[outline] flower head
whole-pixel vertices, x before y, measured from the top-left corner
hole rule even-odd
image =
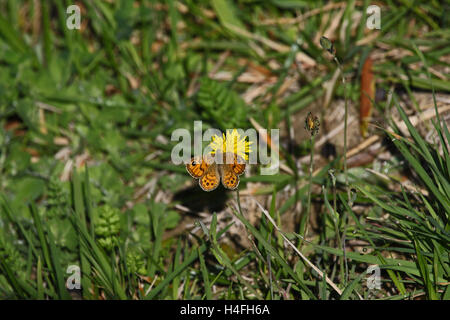
[[[248,154],[251,150],[250,145],[254,142],[246,141],[246,136],[240,136],[236,129],[231,130],[227,130],[226,135],[224,132],[222,138],[216,135],[212,137],[212,141],[209,145],[212,150],[211,154],[216,154],[217,152],[225,154],[227,152],[233,153],[241,157],[246,160],[248,160]]]
[[[317,116],[313,116],[311,112],[309,112],[305,120],[305,129],[310,132],[311,136],[313,136],[317,134],[319,129],[320,123],[320,122]]]

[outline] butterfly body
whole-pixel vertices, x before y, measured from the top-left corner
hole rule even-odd
[[[231,153],[225,153],[223,154],[219,154],[215,157],[211,155],[207,155],[202,157],[194,157],[186,166],[187,171],[193,178],[198,179],[200,187],[205,191],[212,191],[217,188],[221,180],[223,186],[228,189],[233,190],[237,188],[239,184],[239,176],[245,172],[245,161],[241,157]],[[215,159],[221,160],[217,162]]]

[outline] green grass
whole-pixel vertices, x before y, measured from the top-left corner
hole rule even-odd
[[[0,1],[0,299],[393,299],[449,299],[450,167],[448,113],[439,115],[437,95],[450,93],[450,77],[441,71],[448,67],[450,26],[442,3],[416,0],[414,7],[406,1],[385,1],[382,10],[382,27],[377,37],[363,45],[356,44],[367,36],[364,22],[352,29],[349,23],[356,12],[364,13],[370,1],[350,1],[346,7],[319,12],[293,24],[288,22],[268,23],[269,19],[292,19],[327,5],[325,1],[132,1],[82,1],[82,31],[65,28],[67,1],[5,1]],[[250,176],[242,176],[238,192],[215,191],[205,197],[182,166],[171,163],[172,132],[181,127],[193,132],[193,121],[203,120],[203,129],[252,128],[251,118],[265,128],[295,128],[295,137],[281,133],[280,160],[292,173],[282,170],[274,176],[260,176],[258,166],[250,166]],[[303,127],[307,109],[326,95],[324,84],[331,79],[337,67],[317,41],[339,16],[340,9],[344,9],[336,29],[330,34],[347,87],[337,82],[328,110],[314,111],[322,119],[345,99],[345,108],[357,113],[361,62],[370,51],[385,54],[394,49],[401,50],[373,64],[378,86],[393,95],[375,103],[376,127],[370,134],[379,135],[390,157],[381,173],[377,161],[347,169],[345,151],[323,165],[298,162],[304,156],[316,161],[321,150],[311,150],[325,132],[309,140]],[[433,96],[434,119],[416,126],[409,118],[424,111],[414,95],[420,92]],[[382,289],[370,290],[366,287],[367,266],[375,264],[381,268]],[[82,290],[67,290],[68,266],[80,266]],[[305,53],[316,66],[294,62],[299,53]],[[259,95],[246,102],[250,90],[266,84]],[[258,83],[241,80],[255,73],[266,77]],[[252,182],[257,188],[253,196],[241,195]],[[316,213],[318,228],[310,226],[310,209]],[[287,227],[283,218],[291,215],[297,218]],[[236,243],[237,227],[246,244]],[[315,175],[308,175],[309,165],[319,170]],[[432,143],[426,136],[424,130],[437,138]],[[222,72],[220,80],[210,75],[217,71]],[[261,207],[250,205],[256,198]],[[349,244],[360,243],[361,251]],[[288,89],[283,85],[294,78]],[[223,201],[222,209],[213,207]]]

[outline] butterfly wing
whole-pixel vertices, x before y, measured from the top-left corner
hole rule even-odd
[[[204,160],[207,160],[201,157],[195,157],[191,159],[191,160],[187,165],[186,163],[186,168],[188,172],[193,178],[198,179],[203,176],[206,172],[209,166],[210,166],[207,161]]]
[[[221,165],[221,171],[222,183],[225,188],[232,190],[236,189],[239,184],[239,177],[233,170],[233,165],[231,164],[225,164]]]
[[[233,172],[238,176],[244,173],[246,167],[245,160],[241,157],[237,155],[234,155],[234,162],[232,165]]]
[[[192,158],[190,162],[186,166],[188,173],[194,178],[199,180],[199,184],[201,188],[205,191],[211,191],[217,188],[220,182],[220,177],[217,166],[213,161],[212,157],[205,156],[203,157],[196,157]]]
[[[228,189],[233,190],[237,188],[239,184],[239,175],[243,174],[245,170],[245,162],[243,158],[235,154],[232,155],[233,161],[231,163],[227,163],[227,156],[231,156],[231,155],[227,154],[224,157],[224,163],[221,167],[221,171],[222,183],[224,187]]]
[[[199,184],[201,188],[205,191],[210,191],[215,190],[218,186],[220,182],[220,177],[219,172],[217,166],[217,164],[213,163],[209,165],[205,173],[199,180]]]

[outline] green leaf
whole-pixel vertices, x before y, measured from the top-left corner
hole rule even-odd
[[[214,9],[217,14],[222,25],[226,27],[233,26],[244,30],[244,26],[237,16],[236,13],[237,10],[234,6],[232,1],[228,0],[212,0],[211,2]]]
[[[362,278],[366,275],[366,272],[364,272],[362,273],[352,281],[350,283],[344,290],[342,293],[341,297],[340,295],[340,300],[348,300],[351,294],[360,283]]]

